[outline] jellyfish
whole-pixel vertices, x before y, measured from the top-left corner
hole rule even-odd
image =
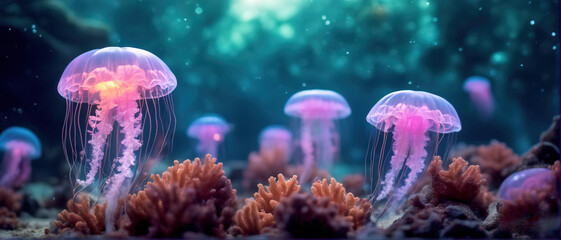
[[[289,98],[284,108],[284,113],[290,116],[300,118],[301,122],[299,137],[300,145],[303,155],[303,161],[304,169],[300,179],[307,179],[313,167],[316,166],[326,169],[330,168],[335,155],[339,150],[339,135],[334,123],[334,120],[348,117],[351,113],[350,107],[344,97],[338,93],[330,90],[306,90],[298,92]]]
[[[176,78],[164,62],[150,52],[140,49],[128,47],[108,47],[89,51],[78,56],[68,65],[62,75],[58,85],[58,93],[67,100],[66,119],[63,126],[63,144],[71,170],[71,181],[73,172],[76,180],[76,188],[85,189],[98,179],[98,192],[107,204],[105,224],[108,232],[114,229],[113,217],[116,210],[118,198],[126,194],[136,174],[135,169],[139,170],[145,163],[147,157],[159,153],[163,144],[155,142],[170,138],[173,132],[175,118],[170,94],[175,88],[177,84]],[[83,116],[88,119],[80,120]]]
[[[489,80],[484,77],[477,76],[474,76],[467,78],[463,85],[463,89],[470,95],[471,100],[475,105],[479,115],[482,119],[487,119],[493,115],[494,109],[494,101],[492,93]]]
[[[520,171],[513,174],[504,180],[500,187],[498,192],[499,196],[502,200],[514,201],[518,199],[523,197],[524,194],[531,194],[535,190],[549,186],[555,186],[556,179],[554,175],[551,170],[544,168],[533,168]]]
[[[385,163],[384,154],[387,133],[391,133],[393,138],[392,149],[393,154],[390,159],[390,165],[381,184],[381,190],[376,197],[376,202],[393,196],[395,201],[400,201],[416,181],[425,168],[427,153],[430,137],[429,132],[437,132],[437,138],[441,134],[456,132],[461,130],[460,120],[453,106],[446,100],[436,95],[421,91],[404,90],[390,93],[376,103],[366,117],[366,121],[384,133],[378,168],[378,181],[375,192],[378,192],[380,184],[382,167]],[[409,170],[404,183],[400,181]],[[441,140],[436,139],[436,146]]]
[[[259,143],[261,152],[266,151],[271,151],[277,149],[282,152],[287,162],[290,157],[291,153],[292,139],[292,135],[290,131],[285,127],[276,125],[272,125],[267,127],[262,130],[259,136]]]
[[[230,131],[230,127],[228,123],[221,116],[214,114],[209,114],[199,118],[192,122],[187,130],[187,135],[198,140],[197,151],[199,155],[203,156],[209,153],[214,156],[218,156],[218,147],[220,143],[224,141],[225,135]]]
[[[14,126],[4,130],[0,136],[0,148],[4,153],[4,157],[2,163],[0,186],[10,188],[15,187],[19,187],[28,180],[31,174],[31,160],[39,158],[41,155],[41,145],[39,140],[33,132],[26,128]]]

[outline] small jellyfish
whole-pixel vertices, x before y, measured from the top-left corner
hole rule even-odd
[[[425,168],[427,153],[427,148],[431,139],[429,132],[437,133],[434,149],[437,149],[440,142],[439,135],[449,133],[461,131],[460,120],[453,106],[446,100],[436,95],[421,91],[404,90],[390,93],[377,102],[366,117],[367,122],[383,132],[383,139],[378,162],[372,162],[373,166],[378,164],[378,180],[374,194],[377,201],[385,199],[400,201],[416,181]],[[385,176],[381,182],[381,191],[375,196],[379,189],[382,169],[386,161],[384,152],[386,147],[387,136],[390,132],[393,138],[392,149],[393,155],[391,156],[389,169],[386,169]],[[402,180],[408,170],[408,174],[403,184]]]
[[[269,151],[277,149],[283,153],[286,161],[290,158],[291,153],[292,141],[292,135],[290,131],[286,128],[282,126],[273,125],[267,127],[262,130],[259,136],[259,144],[261,152],[265,151]]]
[[[71,169],[71,174],[75,174],[77,185],[81,191],[93,183],[99,175],[98,190],[107,204],[105,224],[108,232],[114,229],[113,217],[117,206],[117,200],[128,192],[136,175],[135,169],[143,171],[148,157],[153,158],[161,152],[164,145],[160,140],[172,137],[175,120],[170,93],[174,90],[177,84],[176,78],[164,62],[150,52],[141,49],[126,47],[108,47],[89,51],[78,56],[67,66],[58,84],[58,93],[67,100],[66,119],[63,126],[63,141]],[[86,179],[80,179],[83,174]]]
[[[556,179],[554,175],[551,170],[544,168],[533,168],[520,171],[513,174],[504,180],[500,187],[498,192],[499,196],[502,200],[514,201],[517,199],[522,198],[524,194],[532,194],[533,191],[549,186],[555,186]]]
[[[484,77],[476,76],[471,77],[467,78],[463,85],[464,91],[468,93],[477,110],[479,115],[482,119],[486,119],[490,118],[493,114],[494,110],[494,101],[491,89],[489,80]]]
[[[228,123],[221,116],[213,114],[209,114],[199,118],[192,122],[188,128],[187,133],[188,137],[194,138],[198,140],[197,151],[200,156],[203,156],[209,153],[214,156],[218,156],[218,147],[224,140],[225,135],[230,131],[230,127]]]
[[[41,155],[41,146],[40,142],[34,133],[27,129],[22,127],[10,127],[3,131],[0,137],[0,150],[4,151],[4,156],[2,164],[0,186],[10,188],[15,187],[19,187],[28,180],[31,174],[31,160],[39,158]]]
[[[348,117],[351,113],[350,107],[344,97],[336,92],[328,90],[304,90],[297,93],[290,97],[284,107],[284,113],[290,116],[300,118],[301,122],[299,137],[300,145],[302,152],[304,169],[300,179],[307,179],[314,165],[325,169],[329,169],[337,152],[339,151],[339,135],[334,123],[334,120]]]

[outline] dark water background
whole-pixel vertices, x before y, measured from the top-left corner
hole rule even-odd
[[[178,80],[178,87],[173,93],[177,126],[173,150],[166,161],[193,157],[194,142],[187,138],[185,131],[191,121],[208,112],[219,113],[234,126],[224,145],[225,159],[246,159],[249,152],[258,148],[257,137],[260,130],[270,124],[289,124],[290,120],[282,111],[285,101],[296,91],[318,88],[335,90],[345,96],[354,111],[350,117],[339,122],[342,140],[341,158],[348,163],[362,164],[372,129],[365,120],[366,114],[381,97],[395,90],[407,89],[428,91],[443,97],[454,105],[463,123],[463,129],[457,136],[457,142],[483,144],[495,139],[505,142],[518,153],[523,153],[537,140],[540,132],[549,126],[552,116],[559,114],[559,0],[504,1],[494,0],[430,1],[360,0],[258,0],[192,1],[26,0],[2,0],[0,7],[0,130],[16,124],[36,132],[44,146],[43,158],[33,163],[35,179],[64,174],[66,165],[61,148],[61,130],[65,109],[65,100],[56,92],[56,86],[65,67],[74,57],[87,50],[109,46],[132,46],[150,51],[166,62]],[[471,75],[481,75],[490,79],[497,106],[495,116],[486,122],[480,119],[467,93],[462,90],[463,81]]]

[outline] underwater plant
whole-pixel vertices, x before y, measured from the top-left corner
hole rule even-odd
[[[268,150],[272,150],[278,148],[283,154],[286,158],[287,162],[290,156],[292,145],[292,135],[290,131],[285,127],[276,125],[272,125],[265,128],[260,132],[259,137],[259,143],[260,151]]]
[[[463,85],[463,90],[469,94],[471,100],[474,104],[477,110],[480,117],[484,119],[487,119],[493,115],[495,106],[494,101],[493,95],[491,91],[490,81],[487,78],[479,76],[473,76],[466,79]]]
[[[198,140],[197,147],[197,151],[199,155],[203,155],[210,154],[217,157],[218,151],[218,147],[220,143],[224,141],[225,135],[230,131],[230,127],[228,123],[221,116],[213,114],[209,114],[201,117],[197,119],[191,123],[187,130],[187,135]]]
[[[0,186],[0,229],[4,229],[8,230],[12,229],[16,229],[18,224],[18,219],[16,213],[20,210],[21,206],[22,195],[13,191],[12,189],[6,188]]]
[[[432,139],[435,143],[433,147],[435,155],[443,134],[461,131],[460,120],[453,106],[446,100],[436,95],[427,92],[419,91],[404,90],[390,93],[376,103],[366,117],[366,121],[384,133],[378,161],[374,162],[374,157],[371,158],[371,177],[375,168],[378,176],[376,187],[374,191],[376,201],[386,199],[400,201],[413,185],[426,166],[427,148],[431,139],[430,131],[437,134]],[[392,149],[393,154],[390,161],[390,166],[385,173],[385,179],[381,182],[383,166],[386,161],[384,152],[386,147],[387,137],[390,132],[393,138]],[[409,172],[403,185],[401,181],[406,173],[409,168]],[[372,157],[376,152],[377,145],[375,146]],[[383,187],[379,192],[380,181]],[[377,138],[375,145],[379,142]],[[377,169],[373,165],[378,165]]]
[[[0,186],[6,187],[8,188],[19,187],[28,180],[31,174],[31,160],[39,158],[41,155],[41,144],[39,140],[33,132],[26,128],[15,126],[17,127],[10,127],[3,131],[0,137],[0,150],[4,151],[4,157],[2,163]]]
[[[137,170],[144,171],[146,156],[157,159],[167,138],[172,137],[175,118],[170,93],[176,88],[177,80],[165,63],[152,53],[141,49],[126,47],[108,47],[89,51],[78,56],[66,67],[58,85],[58,93],[67,99],[66,119],[64,123],[63,144],[71,170],[70,174],[75,174],[77,185],[82,190],[94,183],[97,175],[99,180],[98,190],[107,204],[105,218],[106,231],[112,231],[114,219],[119,197],[124,197],[136,175],[134,168],[138,164]],[[80,179],[81,171],[85,171],[85,179]],[[87,121],[80,120],[82,116],[87,116]],[[87,122],[87,126],[80,126],[81,122]],[[120,144],[113,147],[112,140]],[[103,176],[107,172],[111,176]],[[144,146],[143,151],[138,151]],[[142,132],[146,129],[147,133]]]
[[[338,93],[330,90],[316,90],[306,90],[298,92],[289,98],[284,107],[284,113],[289,116],[296,117],[301,119],[301,124],[299,136],[300,145],[303,155],[303,172],[299,176],[304,183],[308,178],[314,165],[326,169],[330,168],[334,159],[335,155],[339,150],[339,135],[334,123],[334,120],[348,117],[351,113],[351,109],[344,97]]]

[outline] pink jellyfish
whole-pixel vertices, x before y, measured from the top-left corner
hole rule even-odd
[[[123,196],[127,193],[136,174],[132,169],[139,163],[138,169],[143,168],[147,158],[162,151],[163,144],[155,143],[172,135],[175,120],[170,93],[176,88],[177,80],[165,63],[148,51],[127,47],[108,47],[89,51],[78,56],[66,67],[58,85],[58,93],[67,99],[67,111],[63,134],[63,141],[71,169],[71,175],[75,171],[77,185],[83,189],[91,185],[99,175],[98,190],[107,203],[105,224],[108,232],[114,229],[113,217],[116,210],[118,198]],[[83,116],[87,117],[87,121],[79,120]],[[81,122],[86,122],[88,126],[81,126]],[[149,131],[143,136],[143,129]],[[85,175],[85,179],[80,179],[80,175]],[[85,161],[88,166],[83,165]]]
[[[214,156],[218,156],[218,148],[219,144],[223,142],[226,134],[230,131],[230,127],[228,123],[221,116],[213,114],[209,114],[199,118],[192,122],[187,131],[187,135],[198,140],[197,151],[199,155],[203,156],[209,153]]]
[[[502,200],[514,201],[520,198],[525,194],[531,194],[535,191],[548,186],[556,186],[556,179],[554,175],[551,170],[544,168],[531,168],[533,169],[528,169],[514,173],[504,180],[500,187],[498,192],[499,196]]]
[[[292,141],[292,135],[290,131],[286,128],[282,126],[273,125],[265,128],[260,132],[259,139],[260,151],[270,151],[276,149],[280,150],[284,155],[286,162],[290,157],[291,153]]]
[[[330,90],[305,90],[297,93],[290,97],[285,105],[284,110],[285,114],[293,117],[297,117],[301,119],[300,138],[300,145],[303,155],[303,161],[304,169],[300,179],[307,179],[311,171],[314,164],[325,169],[329,169],[331,165],[335,155],[339,150],[339,136],[333,120],[347,117],[351,114],[351,110],[345,98],[338,93]]]
[[[491,117],[494,111],[494,101],[491,89],[489,80],[483,77],[477,76],[474,76],[467,78],[463,85],[463,89],[470,95],[471,100],[475,105],[480,117],[484,119]]]
[[[34,133],[27,129],[22,127],[10,127],[3,131],[0,137],[0,150],[4,151],[4,157],[2,163],[0,186],[10,188],[15,187],[19,187],[28,180],[31,174],[31,160],[39,158],[41,155],[41,146],[40,142]]]
[[[378,165],[378,180],[374,193],[378,192],[381,178],[382,168],[386,161],[384,151],[386,147],[386,137],[388,133],[392,133],[393,137],[392,149],[393,153],[384,179],[381,183],[382,188],[375,200],[390,199],[395,194],[395,200],[400,201],[423,171],[426,163],[427,152],[426,148],[429,144],[430,137],[428,132],[435,132],[437,136],[435,150],[440,140],[437,135],[461,131],[461,125],[460,120],[453,106],[446,100],[436,95],[421,91],[404,90],[390,93],[377,102],[366,117],[367,122],[383,132],[383,138],[379,161],[371,166]],[[400,181],[405,175],[408,169],[409,171],[404,183]]]

